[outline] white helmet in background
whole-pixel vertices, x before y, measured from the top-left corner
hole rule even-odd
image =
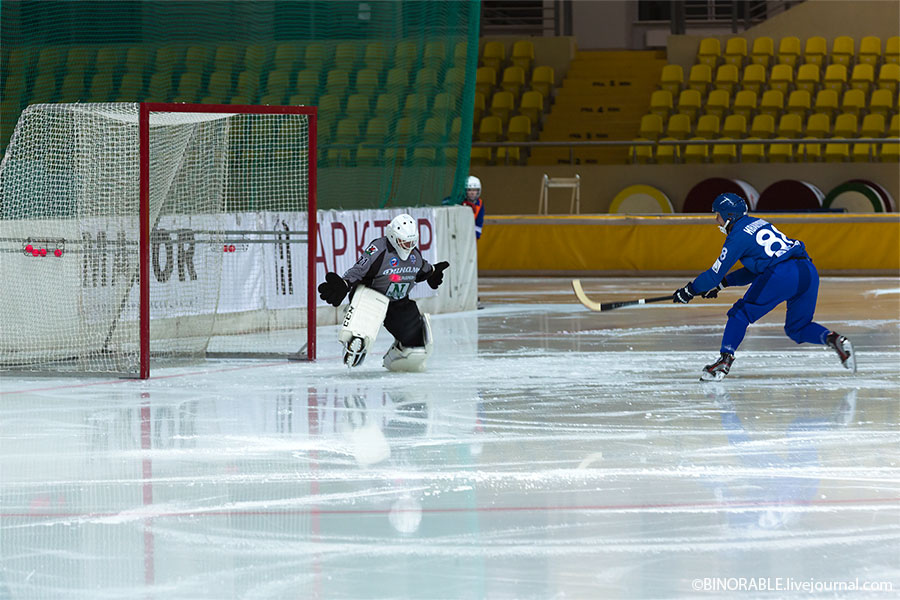
[[[474,176],[468,176],[465,187],[466,193],[470,190],[477,190],[479,196],[482,188],[480,179]]]
[[[405,261],[413,249],[417,246],[419,238],[418,229],[416,222],[409,214],[401,214],[394,218],[389,224],[387,228],[386,236],[399,255],[401,259]]]

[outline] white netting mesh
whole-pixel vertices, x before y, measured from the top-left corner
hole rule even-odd
[[[295,353],[304,343],[295,330],[306,327],[309,116],[294,114],[159,112],[150,115],[150,278],[151,351],[152,355],[201,355],[208,352],[248,354]],[[90,372],[136,372],[139,364],[139,179],[140,169],[138,104],[32,105],[22,114],[0,169],[0,283],[4,296],[0,308],[0,369],[55,370],[59,368]]]

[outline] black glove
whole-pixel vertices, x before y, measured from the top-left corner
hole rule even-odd
[[[350,289],[347,282],[336,273],[332,272],[328,272],[325,277],[325,281],[318,286],[318,290],[322,299],[332,305],[336,307],[340,305]]]
[[[687,285],[675,291],[673,295],[673,303],[679,303],[686,304],[690,302],[695,295],[692,289],[690,281]]]
[[[449,262],[443,261],[433,265],[433,271],[429,275],[426,280],[429,286],[433,289],[437,289],[441,284],[443,280],[443,271],[449,267]]]
[[[719,291],[728,286],[723,278],[717,286],[703,293],[702,296],[703,298],[710,299],[717,298]]]

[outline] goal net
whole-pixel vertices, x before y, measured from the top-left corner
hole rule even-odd
[[[315,107],[290,107],[109,103],[105,104],[33,104],[21,114],[0,169],[0,370],[120,373],[149,377],[150,357],[289,357],[315,359]]]

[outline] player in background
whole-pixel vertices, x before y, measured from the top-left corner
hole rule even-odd
[[[478,177],[470,176],[467,179],[465,189],[465,197],[463,204],[470,207],[473,211],[475,224],[476,241],[481,237],[484,218],[484,210],[483,201],[481,197],[481,183]]]
[[[433,265],[424,260],[418,246],[419,235],[416,221],[409,214],[400,214],[387,225],[386,235],[371,242],[354,265],[341,276],[333,272],[326,273],[325,281],[317,287],[321,298],[336,307],[340,305],[349,292],[351,297],[339,337],[345,348],[344,363],[354,368],[362,363],[382,324],[395,339],[394,343],[384,356],[383,365],[391,371],[422,371],[432,348],[430,324],[427,314],[422,314],[415,302],[408,296],[416,284],[424,281],[433,289],[437,289],[443,281],[443,271],[450,266],[446,260]]]
[[[702,382],[720,380],[728,374],[734,359],[734,354],[744,337],[748,326],[758,320],[782,302],[788,302],[784,331],[794,342],[826,345],[834,349],[845,368],[856,371],[855,356],[849,340],[813,321],[819,284],[818,274],[802,242],[788,238],[767,221],[749,216],[745,200],[737,194],[725,193],[716,197],[712,206],[719,228],[727,236],[720,255],[709,270],[703,272],[685,286],[674,292],[673,302],[686,304],[696,295],[714,299],[724,287],[751,285],[746,293],[730,308],[722,340],[719,360],[705,367],[701,375]],[[744,267],[729,274],[730,269],[739,259]]]

